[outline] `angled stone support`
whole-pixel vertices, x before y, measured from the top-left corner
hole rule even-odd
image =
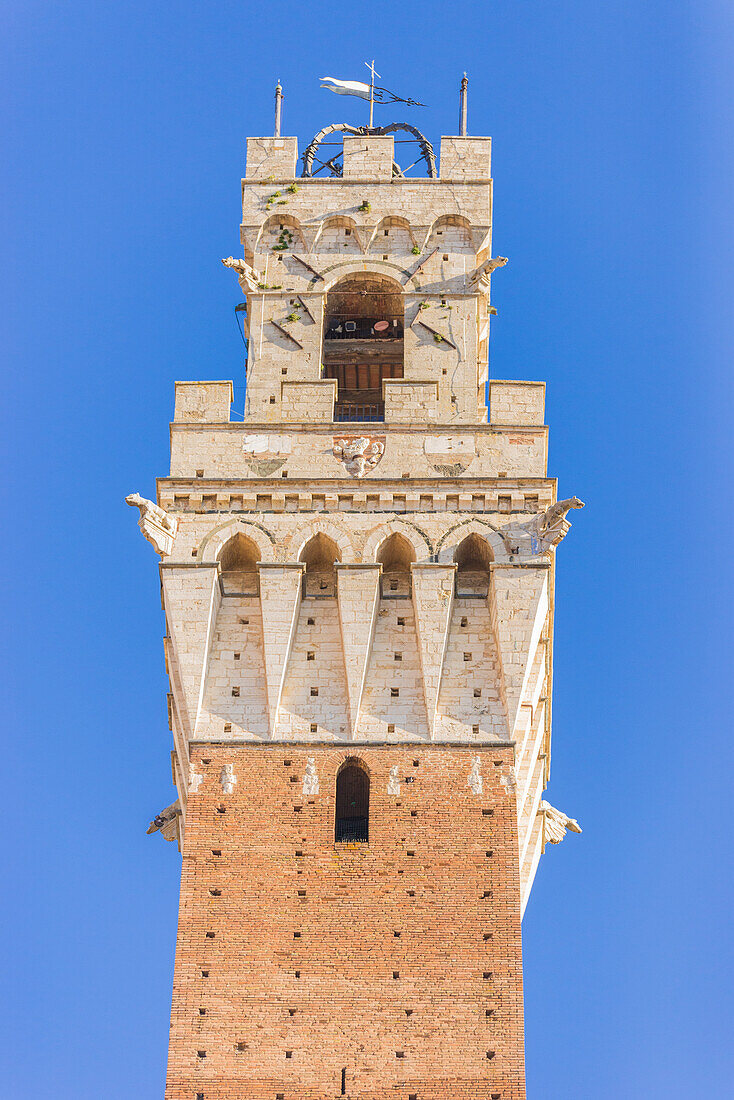
[[[345,564],[337,563],[336,568],[339,618],[348,696],[351,735],[354,739],[357,734],[361,702],[372,645],[379,603],[379,581],[382,568],[380,564]]]
[[[276,564],[260,562],[259,566],[260,595],[263,629],[263,646],[270,738],[275,736],[279,708],[288,661],[291,651],[301,601],[302,579],[306,566],[302,563]]]
[[[177,708],[188,743],[195,738],[203,696],[212,637],[221,599],[218,577],[219,567],[217,563],[192,566],[160,564],[164,607],[170,639],[170,651],[173,667],[170,672],[177,697]]]
[[[423,687],[429,732],[433,738],[438,698],[446,650],[454,593],[456,564],[415,563],[411,566],[412,576],[412,594],[423,681]]]
[[[501,696],[507,718],[508,736],[513,740],[519,711],[533,659],[548,611],[548,567],[544,565],[521,567],[494,563],[491,568],[488,602],[499,660]]]

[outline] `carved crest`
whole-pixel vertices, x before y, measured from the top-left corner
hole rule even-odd
[[[361,436],[357,437],[334,437],[333,444],[333,454],[343,462],[348,472],[352,476],[360,478],[376,467],[384,454],[385,446],[385,438]]]

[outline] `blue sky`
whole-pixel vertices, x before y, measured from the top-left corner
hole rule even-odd
[[[372,55],[387,86],[431,105],[405,113],[435,141],[456,129],[458,83],[465,68],[470,76],[470,132],[494,136],[495,252],[511,257],[493,284],[492,377],[547,379],[551,470],[562,492],[588,501],[558,553],[553,771],[548,796],[585,827],[544,857],[524,924],[528,1088],[534,1100],[669,1100],[731,1096],[730,687],[731,683],[732,135],[734,9],[722,0],[487,0],[465,3],[254,3],[129,0],[124,4],[24,2],[2,4],[2,262],[5,510],[8,705],[3,760],[5,1049],[0,1094],[20,1100],[159,1100],[163,1089],[180,861],[174,847],[144,833],[149,819],[172,798],[156,559],[122,498],[132,489],[153,496],[155,475],[165,475],[174,378],[234,378],[241,408],[243,351],[233,312],[239,292],[218,258],[238,251],[239,190],[245,136],[271,132],[274,80],[285,85],[284,130],[304,143],[327,121],[364,122],[364,104],[318,90],[320,74],[360,80]],[[378,107],[379,122],[401,116]]]

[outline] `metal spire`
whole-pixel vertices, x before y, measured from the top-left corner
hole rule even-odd
[[[275,92],[275,114],[274,135],[276,138],[281,136],[281,120],[282,98],[283,98],[281,85],[279,79],[278,79]]]
[[[467,135],[467,99],[468,79],[465,71],[461,82],[460,95],[459,133],[461,137]]]

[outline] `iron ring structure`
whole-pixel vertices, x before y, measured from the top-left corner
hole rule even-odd
[[[326,169],[331,176],[338,177],[343,176],[342,152],[338,152],[332,157],[323,161],[316,155],[322,142],[331,135],[338,133],[359,136],[381,136],[403,131],[410,134],[419,147],[420,156],[404,171],[408,171],[421,160],[425,161],[428,178],[437,178],[435,154],[432,145],[418,129],[406,123],[398,122],[382,127],[356,127],[341,123],[330,124],[317,133],[304,151],[302,158],[303,166],[302,178],[309,178]],[[402,177],[406,174],[395,161],[393,161],[392,177]],[[314,161],[319,165],[314,172]]]

